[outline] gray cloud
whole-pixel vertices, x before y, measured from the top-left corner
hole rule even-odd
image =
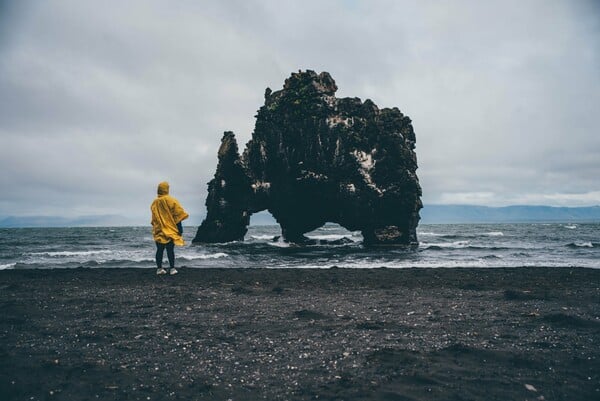
[[[255,112],[261,105],[265,87],[279,88],[290,72],[305,68],[330,71],[340,87],[338,95],[373,99],[380,107],[397,106],[414,120],[425,202],[501,205],[513,203],[540,203],[562,205],[599,204],[600,139],[595,109],[600,102],[600,15],[597,3],[560,1],[490,2],[307,1],[302,3],[271,1],[246,2],[144,1],[94,3],[73,1],[0,4],[0,132],[3,144],[0,153],[2,195],[0,215],[120,213],[144,219],[157,181],[170,180],[175,194],[194,215],[203,214],[206,183],[214,172],[217,148],[223,130],[235,130],[242,147],[252,132]]]

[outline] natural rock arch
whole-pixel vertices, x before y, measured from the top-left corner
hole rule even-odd
[[[410,118],[404,115],[396,108],[379,109],[370,99],[363,102],[357,98],[335,98],[337,87],[332,77],[326,72],[307,71],[292,74],[285,82],[283,90],[272,92],[268,87],[265,93],[265,104],[258,110],[254,133],[241,156],[233,132],[225,132],[218,153],[218,165],[214,178],[208,183],[207,216],[198,229],[194,242],[224,242],[243,239],[252,214],[267,209],[281,226],[283,239],[292,242],[305,242],[304,234],[330,222],[337,223],[351,231],[361,231],[366,245],[417,244],[416,229],[419,219],[421,189],[416,173],[415,137]]]

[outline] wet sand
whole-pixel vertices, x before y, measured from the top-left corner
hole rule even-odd
[[[0,271],[0,400],[469,400],[600,400],[600,270],[585,269],[523,268],[518,269],[329,269],[325,270],[241,269],[181,269],[179,276],[157,277],[152,269],[100,269]]]

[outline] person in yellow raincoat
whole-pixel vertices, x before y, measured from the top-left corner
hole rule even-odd
[[[152,218],[151,222],[153,231],[153,237],[157,248],[156,255],[157,275],[167,274],[166,270],[162,268],[162,263],[164,251],[166,248],[170,269],[170,275],[177,274],[175,267],[174,245],[183,246],[185,243],[182,236],[183,230],[181,222],[189,216],[182,207],[177,199],[169,195],[169,184],[166,182],[161,182],[158,186],[157,192],[158,196],[152,203],[150,208],[152,214]]]

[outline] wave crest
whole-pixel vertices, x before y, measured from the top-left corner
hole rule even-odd
[[[188,255],[184,255],[180,256],[181,259],[188,260],[188,261],[195,260],[200,260],[215,259],[227,257],[230,256],[226,253],[222,252],[218,252],[216,253],[210,254]]]
[[[581,241],[579,242],[575,242],[567,244],[566,246],[573,249],[582,248],[593,248],[596,246],[598,246],[598,244],[594,244],[590,241],[586,242]]]

